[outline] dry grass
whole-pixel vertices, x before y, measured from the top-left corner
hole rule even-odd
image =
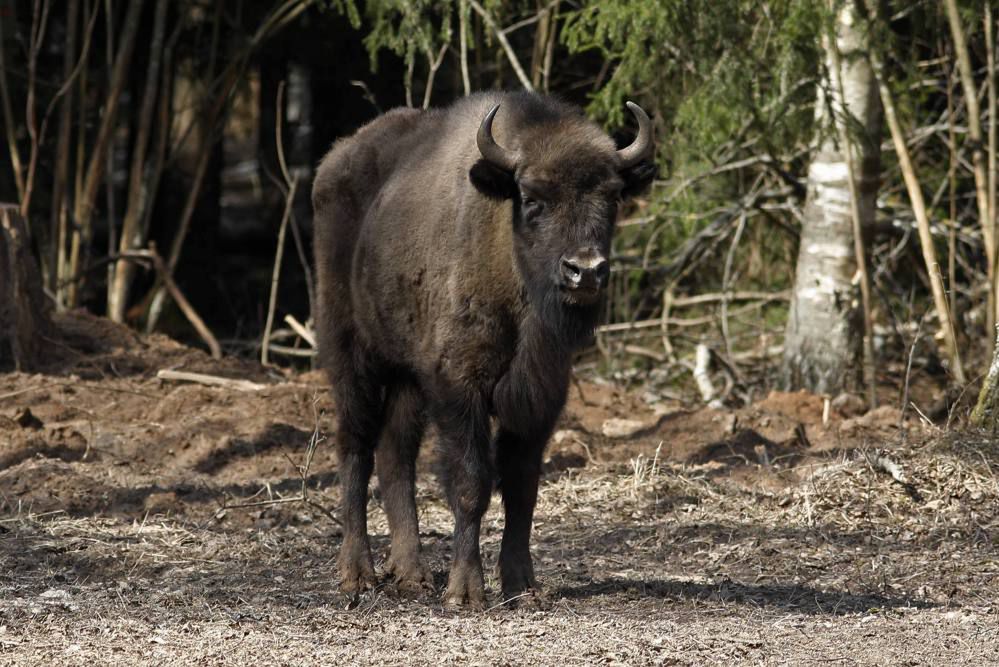
[[[515,610],[498,604],[486,614],[445,614],[437,598],[401,600],[387,583],[351,608],[334,588],[337,525],[305,505],[277,505],[198,520],[152,514],[132,521],[100,516],[9,514],[2,522],[0,621],[0,660],[17,664],[134,664],[139,661],[167,664],[321,663],[378,664],[612,664],[811,663],[825,658],[871,665],[904,661],[982,664],[998,660],[999,491],[991,442],[968,436],[941,439],[890,452],[918,491],[913,495],[858,452],[833,454],[787,470],[752,469],[743,479],[721,464],[683,465],[658,458],[565,471],[546,480],[538,512],[536,550],[539,570],[553,603],[548,611]],[[421,485],[421,519],[427,553],[442,586],[448,555],[450,518],[433,485]],[[484,526],[484,551],[493,564],[502,523],[494,506]],[[386,546],[384,519],[375,497],[370,519],[380,554]],[[319,502],[333,504],[330,489],[318,489]]]

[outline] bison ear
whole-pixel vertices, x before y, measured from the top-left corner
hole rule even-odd
[[[512,174],[481,158],[472,167],[469,172],[469,179],[476,189],[489,198],[502,200],[516,198],[518,191],[516,182]]]
[[[657,174],[657,169],[655,163],[651,160],[644,160],[636,165],[622,170],[620,174],[625,183],[621,193],[622,199],[627,199],[642,194],[649,186]]]

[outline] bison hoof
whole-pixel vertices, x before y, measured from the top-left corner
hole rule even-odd
[[[409,596],[417,596],[423,593],[434,590],[432,573],[419,557],[397,561],[391,556],[385,567],[386,574],[390,576],[401,594]]]
[[[369,553],[352,557],[342,556],[340,563],[341,582],[340,587],[341,591],[348,595],[355,595],[363,591],[374,587],[377,581],[372,560]]]
[[[469,608],[475,610],[485,610],[485,595],[483,575],[480,568],[466,567],[453,567],[445,594],[444,603],[447,608],[452,609]]]
[[[532,560],[529,554],[523,554],[518,557],[511,557],[501,553],[497,569],[497,573],[501,581],[504,600],[509,600],[527,593],[531,596],[541,595],[539,586],[535,577]],[[524,595],[524,599],[528,598],[528,595]]]

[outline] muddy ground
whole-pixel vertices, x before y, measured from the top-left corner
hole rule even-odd
[[[982,434],[940,429],[888,405],[866,414],[855,404],[826,408],[820,396],[774,393],[746,408],[714,410],[585,377],[578,384],[550,449],[535,528],[535,565],[550,602],[548,609],[526,609],[498,597],[494,566],[502,523],[495,498],[482,531],[492,597],[487,612],[445,612],[439,594],[446,581],[451,521],[429,469],[434,441],[425,443],[419,494],[422,538],[439,590],[420,599],[404,599],[389,582],[355,600],[337,592],[336,466],[330,441],[334,410],[321,375],[283,373],[231,358],[219,362],[161,336],[143,337],[82,314],[61,320],[63,336],[47,374],[0,374],[0,663],[5,664],[647,664],[996,664],[999,652],[999,444]],[[265,384],[257,392],[156,379],[160,369],[202,372]],[[369,509],[377,560],[386,556],[387,531],[376,488]],[[314,438],[320,442],[306,471],[307,448]]]

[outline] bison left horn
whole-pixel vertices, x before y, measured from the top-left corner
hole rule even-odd
[[[652,135],[652,122],[642,108],[629,100],[626,105],[636,118],[639,128],[635,140],[628,146],[617,151],[623,169],[636,165],[648,156],[653,146]]]
[[[487,161],[507,171],[514,171],[517,165],[518,155],[514,152],[500,147],[493,138],[492,131],[492,124],[500,105],[495,105],[486,115],[480,125],[477,135],[477,146],[483,158]]]

